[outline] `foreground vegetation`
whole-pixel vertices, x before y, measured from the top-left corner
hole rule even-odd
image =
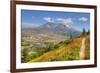
[[[29,63],[34,62],[46,62],[51,61],[49,62],[54,61],[60,61],[75,60],[80,60],[79,51],[80,53],[81,44],[83,37],[83,35],[80,35],[80,36],[72,38],[72,37],[71,35],[70,39],[63,41],[60,42],[56,44],[50,42],[46,42],[45,45],[47,46],[41,47],[37,47],[37,49],[32,50],[34,49],[30,49],[35,46],[32,45],[31,44],[29,49],[29,42],[27,43],[22,43],[23,46],[21,47],[23,48],[22,51],[22,58],[21,56],[22,62],[26,63],[27,62],[31,62]],[[85,39],[86,37],[86,44],[85,42],[86,47],[85,54],[85,59],[89,59],[90,57],[90,38],[89,33],[85,34],[84,37]],[[84,32],[82,33],[84,34]]]

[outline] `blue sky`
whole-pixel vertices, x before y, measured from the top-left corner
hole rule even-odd
[[[82,13],[76,12],[64,12],[58,11],[60,12],[52,11],[43,11],[29,10],[21,10],[21,18],[22,28],[25,27],[37,27],[46,23],[47,22],[62,23],[67,26],[71,28],[77,29],[78,30],[82,30],[84,27],[87,31],[90,27],[90,13],[84,13],[80,12]]]

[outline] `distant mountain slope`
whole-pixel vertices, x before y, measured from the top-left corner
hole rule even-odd
[[[51,43],[56,44],[62,41],[69,39],[71,35],[72,36],[74,37],[80,35],[80,32],[76,30],[73,28],[66,27],[66,26],[60,23],[54,23],[48,22],[38,27],[34,28],[22,28],[22,33],[21,31],[22,35],[21,33],[22,39],[21,37],[22,43],[22,45],[29,44],[27,47],[27,48],[30,47],[28,48],[32,47],[32,51],[33,49],[37,49],[37,47],[43,47],[47,45],[44,43]],[[25,46],[22,46],[22,48],[25,48]]]
[[[22,37],[27,37],[28,40],[35,39],[33,40],[37,39],[41,39],[46,40],[46,38],[50,40],[61,40],[59,41],[64,40],[65,37],[68,36],[72,35],[73,37],[76,36],[77,36],[81,33],[73,28],[66,27],[66,26],[60,23],[59,24],[57,23],[53,23],[49,22],[47,23],[46,23],[38,27],[34,28],[22,28]]]
[[[42,30],[43,29],[47,29],[49,31],[57,32],[58,33],[66,35],[67,34],[68,35],[72,34],[73,35],[79,35],[80,33],[81,32],[73,28],[68,27],[61,23],[56,23],[48,22],[43,25],[41,25],[39,29]]]

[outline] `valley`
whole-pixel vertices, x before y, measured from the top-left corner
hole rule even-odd
[[[37,62],[42,62],[61,61],[76,60],[80,60],[80,54],[79,56],[81,45],[82,47],[81,41],[82,43],[83,36],[86,40],[84,41],[86,42],[85,45],[86,43],[85,47],[86,45],[85,51],[85,55],[84,60],[86,60],[90,58],[90,41],[89,41],[90,39],[89,32],[83,32],[85,33],[76,30],[72,28],[67,27],[61,24],[47,23],[39,27],[35,28],[23,28],[21,34],[22,32],[21,45],[21,62],[24,63],[30,62],[28,63]]]

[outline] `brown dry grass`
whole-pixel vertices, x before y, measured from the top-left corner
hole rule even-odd
[[[60,47],[54,50],[48,51],[50,52],[45,53],[41,56],[35,59],[34,59],[31,61],[29,62],[45,62],[43,61],[47,62],[45,61],[51,61],[53,59],[60,58],[64,57],[64,58],[71,55],[73,56],[73,54],[75,54],[76,57],[74,58],[78,60],[81,59],[79,57],[79,53],[77,49],[75,49],[76,47],[80,48],[81,47],[82,37],[77,37],[79,38],[75,38],[71,40],[72,41],[67,44],[66,43],[60,44],[59,43]],[[89,54],[90,48],[89,50],[90,46],[89,44],[90,42],[89,41],[90,37],[88,36],[84,37],[86,38],[86,47],[87,47],[85,52],[86,56],[85,59],[89,59],[90,55],[89,56],[90,52]],[[75,53],[73,52],[77,52]],[[76,55],[76,54],[77,54],[78,55]]]

